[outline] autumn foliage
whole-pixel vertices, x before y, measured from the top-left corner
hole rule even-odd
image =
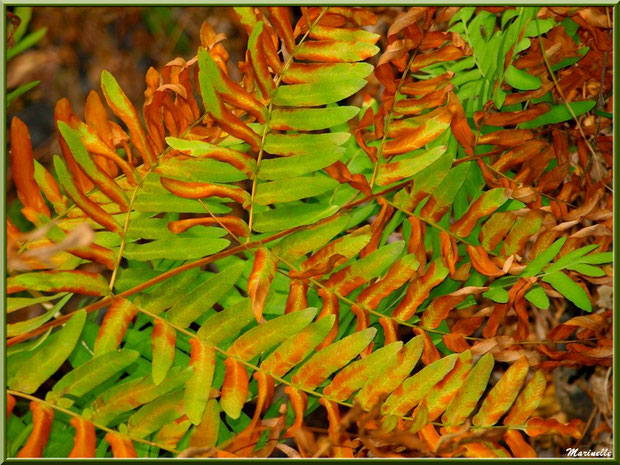
[[[611,8],[598,7],[310,7],[231,8],[237,25],[247,39],[241,62],[230,61],[225,36],[204,21],[196,56],[174,58],[160,70],[148,69],[143,101],[131,101],[110,72],[101,73],[101,91],[92,90],[85,102],[57,101],[53,116],[60,150],[48,165],[35,160],[28,128],[17,116],[9,122],[10,169],[19,204],[19,220],[7,217],[7,438],[10,457],[458,457],[481,458],[560,456],[574,443],[611,434],[612,357],[613,63]],[[593,407],[589,419],[575,414],[560,400],[567,372],[579,379]]]

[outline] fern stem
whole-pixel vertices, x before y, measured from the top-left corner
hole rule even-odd
[[[408,62],[406,67],[398,83],[394,98],[392,105],[384,122],[383,135],[379,149],[377,151],[377,161],[375,162],[373,172],[370,183],[370,188],[373,188],[378,172],[378,168],[383,157],[383,153],[387,139],[388,130],[394,114],[394,107],[396,103],[396,98],[400,93],[400,91],[406,79],[413,62],[417,56],[418,49],[412,55]]]
[[[127,232],[129,227],[131,214],[136,197],[139,190],[143,185],[144,181],[146,178],[146,173],[140,181],[133,190],[131,198],[129,204],[121,236],[121,240],[116,261],[114,267],[110,280],[109,287],[110,291],[112,292],[118,273],[119,268],[123,257],[123,254],[126,243]]]
[[[161,445],[157,443],[140,438],[133,437],[129,434],[121,433],[117,430],[105,426],[94,422],[91,420],[75,412],[34,396],[17,391],[7,389],[7,394],[9,394],[37,402],[41,403],[53,409],[61,412],[72,417],[80,418],[91,423],[96,428],[109,433],[119,434],[123,434],[129,437],[133,441],[138,442],[170,452],[178,455],[181,452],[176,449]]]

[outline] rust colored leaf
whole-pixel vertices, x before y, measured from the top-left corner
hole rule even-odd
[[[356,299],[357,302],[372,310],[376,309],[382,300],[410,280],[419,267],[419,264],[414,254],[409,254],[396,261],[390,268],[384,278],[380,279],[363,290]]]
[[[11,168],[18,196],[24,207],[29,207],[50,217],[50,212],[43,198],[35,181],[35,171],[33,154],[29,131],[24,123],[18,117],[12,118],[10,134],[11,140]]]
[[[295,416],[295,420],[293,424],[286,432],[284,436],[286,438],[295,437],[296,432],[302,427],[304,415],[307,405],[307,395],[302,391],[290,386],[286,386],[284,390],[289,397],[292,405]]]
[[[463,107],[460,101],[454,92],[450,92],[448,100],[448,108],[452,114],[451,127],[453,134],[457,140],[465,150],[468,155],[474,155],[475,137],[467,121]]]
[[[497,277],[507,273],[492,262],[484,248],[480,246],[473,246],[467,245],[467,251],[471,259],[471,263],[478,272],[486,276]]]
[[[528,371],[529,367],[526,357],[522,357],[509,368],[502,377],[485,398],[480,409],[473,419],[473,424],[477,426],[490,426],[495,424],[499,419],[510,407],[515,400]]]
[[[534,119],[550,110],[551,107],[546,103],[537,103],[539,104],[530,105],[527,110],[508,112],[493,113],[485,112],[479,112],[474,115],[474,119],[477,121],[482,120],[487,125],[500,127],[518,124],[533,120]]]
[[[251,297],[253,313],[259,323],[262,317],[264,303],[269,291],[271,283],[275,276],[278,260],[267,248],[261,248],[256,251],[254,259],[253,267],[248,280],[248,295]]]
[[[212,226],[217,227],[222,226],[227,230],[240,237],[248,237],[250,233],[248,226],[242,219],[235,216],[223,216],[215,218],[209,215],[208,217],[194,218],[172,221],[168,225],[168,229],[173,233],[178,234],[196,226],[203,226],[207,227]]]
[[[270,18],[277,33],[286,49],[289,53],[293,51],[295,44],[292,27],[289,15],[289,9],[286,7],[266,7],[270,14]]]
[[[308,290],[308,284],[306,280],[296,279],[290,279],[289,292],[286,303],[285,314],[295,311],[299,311],[308,308],[307,294]]]
[[[442,261],[449,271],[451,276],[455,275],[456,269],[455,265],[458,260],[458,253],[456,239],[445,231],[440,231],[440,245]]]
[[[121,234],[122,230],[118,222],[98,204],[89,199],[74,181],[69,173],[67,167],[58,156],[54,156],[54,164],[60,183],[68,197],[72,199],[78,207],[92,219],[99,224],[114,233]]]
[[[230,199],[241,204],[244,208],[248,209],[251,203],[250,194],[240,188],[223,185],[208,183],[188,182],[180,181],[168,178],[162,177],[160,181],[163,186],[169,191],[179,197],[191,199],[200,199],[204,198],[217,197]]]
[[[420,305],[428,296],[431,290],[445,279],[448,274],[448,269],[444,267],[440,260],[434,260],[428,267],[425,273],[415,283],[411,283],[408,288],[404,298],[392,313],[393,317],[406,321],[414,315]]]
[[[135,450],[133,443],[130,438],[120,433],[110,432],[106,434],[105,439],[111,446],[112,452],[114,458],[137,458],[138,456]]]
[[[478,138],[478,144],[485,144],[496,145],[508,147],[518,146],[534,138],[534,134],[528,129],[504,129],[482,135]]]
[[[465,300],[466,295],[456,295],[451,294],[442,296],[435,299],[431,302],[422,315],[420,324],[425,328],[432,329],[436,329],[447,316],[450,311]]]
[[[91,422],[80,417],[72,417],[70,423],[74,428],[76,432],[74,440],[74,444],[73,448],[69,454],[69,458],[95,458],[96,442],[96,435],[94,426]]]
[[[103,93],[108,104],[116,116],[118,116],[125,124],[129,130],[132,142],[141,155],[146,168],[150,168],[151,164],[156,163],[156,157],[153,153],[150,147],[144,131],[140,122],[136,111],[133,105],[127,96],[120,87],[112,74],[104,70],[101,76],[101,82]]]
[[[33,428],[24,445],[17,454],[17,458],[36,458],[41,457],[44,449],[48,441],[54,417],[54,410],[48,406],[33,400],[30,404],[30,409],[32,413],[32,420]]]
[[[443,62],[454,61],[464,56],[463,50],[451,44],[448,44],[439,49],[425,54],[421,54],[414,59],[410,68],[411,72],[415,72],[432,64]]]
[[[361,174],[351,174],[346,165],[339,161],[325,168],[325,172],[332,178],[341,183],[346,183],[350,185],[366,195],[371,195],[371,190],[366,177]]]
[[[498,208],[508,199],[504,189],[499,188],[497,189],[492,189],[483,193],[476,201],[471,204],[466,213],[462,216],[450,226],[450,230],[461,237],[468,237],[480,219],[494,212]]]
[[[509,447],[514,456],[520,458],[537,458],[537,455],[535,451],[524,439],[520,431],[516,430],[508,430],[504,436],[504,439]]]
[[[246,401],[248,395],[249,381],[247,370],[244,365],[240,362],[231,358],[227,358],[225,362],[226,367],[224,379],[221,391],[221,408],[229,416],[234,419],[239,418],[242,408]]]
[[[526,432],[529,436],[534,437],[543,434],[556,433],[569,435],[576,439],[582,439],[584,424],[582,420],[576,419],[571,420],[568,424],[564,424],[554,419],[543,419],[539,417],[535,417],[528,420],[526,427]]]
[[[6,401],[6,417],[8,421],[8,417],[9,418],[16,403],[16,400],[14,396],[10,394],[7,394]]]
[[[158,385],[164,380],[174,360],[176,344],[176,331],[172,326],[161,319],[157,319],[151,336],[152,354],[153,358],[152,363],[152,378],[154,383]]]

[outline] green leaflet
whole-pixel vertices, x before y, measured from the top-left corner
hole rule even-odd
[[[277,155],[288,156],[303,154],[316,154],[318,151],[332,149],[343,144],[350,138],[350,134],[346,133],[326,133],[324,134],[268,134],[265,139],[264,149],[268,153]]]
[[[272,129],[279,130],[312,131],[326,129],[342,124],[354,117],[359,113],[359,108],[351,106],[333,106],[335,107],[317,108],[285,108],[273,110],[269,124]]]
[[[588,312],[592,312],[592,305],[588,296],[584,290],[564,273],[560,271],[557,271],[547,274],[542,277],[542,281],[548,283],[557,291],[580,308]]]
[[[383,376],[379,374],[369,379],[364,385],[355,398],[365,410],[370,410],[375,404],[394,391],[409,374],[418,361],[422,353],[424,344],[424,337],[420,335],[413,338],[406,344],[397,355],[396,361],[385,369],[390,371],[390,376]]]
[[[531,237],[534,234],[539,231],[543,221],[543,215],[539,212],[535,210],[530,210],[526,215],[517,219],[504,240],[501,252],[505,257],[521,251],[525,244]]]
[[[160,259],[187,260],[201,258],[219,252],[229,245],[230,241],[226,239],[218,239],[200,240],[193,238],[184,238],[172,237],[174,238],[158,239],[145,244],[139,244],[131,243],[127,244],[123,253],[124,257],[129,259],[143,261]]]
[[[417,174],[441,158],[446,151],[447,146],[439,146],[427,151],[419,151],[413,152],[413,157],[402,159],[389,163],[379,165],[379,167],[376,181],[378,185],[385,186]]]
[[[252,30],[248,39],[247,50],[249,53],[254,72],[254,78],[259,83],[258,88],[264,98],[267,100],[275,87],[274,83],[265,63],[265,67],[261,66],[261,61],[264,60],[264,55],[263,46],[258,42],[263,30],[263,22],[259,20],[252,29]]]
[[[352,334],[324,348],[313,356],[297,370],[291,381],[296,384],[305,389],[313,389],[323,382],[327,377],[347,364],[364,350],[372,341],[377,331],[375,328],[369,328]]]
[[[592,110],[596,103],[595,101],[580,101],[564,104],[551,106],[551,109],[546,113],[530,121],[518,125],[519,128],[524,129],[536,128],[542,126],[561,122],[571,120],[573,117],[567,107],[568,104],[575,116],[579,116]]]
[[[229,353],[244,360],[249,360],[279,344],[289,337],[297,333],[309,324],[317,313],[317,308],[307,308],[307,309],[283,315],[251,329],[236,339],[230,348]]]
[[[178,275],[168,279],[160,286],[148,294],[139,294],[134,301],[135,305],[144,309],[154,314],[158,314],[174,305],[178,300],[180,295],[186,295],[197,286],[198,282],[199,269],[195,268],[186,271]]]
[[[543,288],[539,286],[532,287],[532,289],[525,293],[524,297],[530,302],[540,309],[548,309],[550,304],[549,299],[545,293]]]
[[[535,37],[543,34],[547,32],[557,24],[554,19],[541,19],[535,18],[535,21],[529,23],[525,29],[524,36],[527,37]]]
[[[187,418],[183,416],[176,419],[162,426],[154,437],[152,441],[160,445],[164,448],[175,448],[179,442],[184,437],[186,432],[188,431],[192,424]]]
[[[369,280],[379,276],[399,257],[404,249],[404,241],[398,241],[380,248],[365,257],[357,260],[350,265],[333,274],[331,278],[328,282],[328,287],[331,287],[336,292],[342,293],[341,284],[353,282],[360,283],[358,287],[368,282]],[[346,294],[352,291],[347,290]],[[344,278],[341,281],[340,277]]]
[[[455,364],[459,354],[451,354],[436,361],[430,364],[414,375],[406,379],[386,400],[382,407],[381,412],[386,415],[405,415],[423,399],[425,395],[451,371]]]
[[[190,364],[194,370],[193,375],[186,381],[184,393],[185,412],[190,420],[194,425],[198,425],[201,420],[209,398],[215,367],[215,350],[213,346],[209,344],[193,338],[190,342],[192,346]]]
[[[396,359],[397,354],[401,349],[403,345],[402,341],[396,341],[373,352],[365,358],[354,362],[347,366],[339,372],[328,386],[324,389],[324,393],[329,396],[341,401],[345,401],[355,392],[361,388],[368,380],[386,372],[387,368],[393,364]]]
[[[478,361],[467,377],[464,383],[450,403],[442,417],[442,422],[447,425],[458,426],[462,424],[472,412],[486,388],[488,381],[494,365],[494,359],[492,354],[487,353]]]
[[[500,286],[491,286],[488,291],[484,292],[482,295],[487,298],[495,302],[502,303],[507,303],[509,299],[508,291]]]
[[[116,298],[112,303],[108,309],[98,333],[94,346],[94,356],[96,357],[108,352],[116,350],[125,334],[130,323],[138,312],[138,309],[129,300],[121,298]]]
[[[169,221],[163,218],[151,218],[147,219],[138,219],[130,221],[128,232],[128,240],[143,239],[172,239],[182,237],[186,238],[190,235],[197,238],[218,238],[227,234],[226,229],[215,227],[206,227],[202,226],[198,228],[193,228],[181,234],[174,234],[168,228]]]
[[[64,296],[68,293],[59,293],[49,296],[44,296],[35,298],[23,297],[8,297],[6,304],[6,312],[9,313],[31,306],[41,303],[48,302]]]
[[[296,334],[292,335],[286,340],[271,354],[262,362],[261,369],[267,370],[273,375],[281,377],[305,359],[325,338],[333,326],[335,319],[335,315],[328,315],[311,324]]]
[[[201,340],[208,342],[217,346],[227,339],[236,335],[246,326],[255,320],[251,305],[250,298],[245,298],[207,319],[197,333],[197,337]]]
[[[582,262],[581,257],[594,250],[598,247],[595,243],[572,251],[564,255],[557,260],[545,270],[548,274],[549,273],[561,270],[567,267],[567,266]]]
[[[11,389],[29,394],[34,392],[49,378],[55,373],[69,356],[75,347],[82,331],[86,320],[86,311],[80,309],[72,316],[62,329],[51,336],[49,341],[27,359],[23,363],[16,372],[13,378],[9,379],[8,385]]]
[[[350,220],[350,215],[341,215],[319,225],[315,225],[307,229],[291,234],[283,239],[272,248],[273,253],[282,259],[288,261],[295,261],[307,253],[315,250],[327,243],[339,233],[346,228]]]
[[[308,176],[277,180],[259,184],[256,189],[255,202],[261,205],[268,205],[276,203],[295,201],[300,199],[317,196],[331,190],[335,189],[339,184],[339,182],[329,177],[323,176]]]
[[[606,275],[605,271],[600,268],[592,266],[587,264],[578,263],[576,264],[567,266],[566,269],[574,271],[586,276],[597,277],[601,277]]]
[[[152,378],[154,383],[158,385],[164,380],[168,371],[172,365],[175,357],[176,341],[176,330],[170,325],[163,320],[157,320],[154,327],[151,340],[152,350]]]
[[[375,43],[380,38],[380,34],[373,33],[362,29],[338,28],[331,28],[315,25],[313,28],[313,34],[315,38],[353,42],[364,42]]]
[[[209,399],[206,406],[203,416],[199,424],[194,429],[191,434],[189,441],[190,447],[212,447],[216,445],[218,441],[220,422],[220,408],[217,399]]]
[[[310,107],[334,103],[344,99],[356,93],[367,84],[367,80],[354,78],[355,79],[345,79],[330,81],[313,82],[305,84],[280,85],[272,98],[273,104],[281,106]]]
[[[266,180],[272,180],[283,179],[300,176],[322,169],[334,163],[340,159],[346,151],[342,148],[335,148],[337,149],[321,151],[319,153],[296,155],[294,156],[268,159],[262,161],[258,175],[259,179]]]
[[[461,387],[470,371],[472,367],[472,355],[470,349],[459,354],[458,358],[452,371],[447,374],[445,378],[427,393],[423,401],[421,401],[420,406],[426,406],[428,409],[429,420],[433,421],[447,408],[448,404]]]
[[[82,364],[68,373],[55,384],[50,394],[48,394],[48,399],[53,401],[68,394],[75,397],[81,397],[102,383],[115,374],[132,364],[140,356],[137,351],[126,349],[118,351],[107,352]],[[73,402],[68,399],[65,400],[69,403],[64,407],[69,407]]]
[[[177,390],[177,391],[169,393],[145,405],[130,417],[128,421],[129,432],[134,437],[143,438],[158,430],[164,425],[178,418],[184,414],[183,395],[183,390]]]
[[[106,391],[95,400],[92,405],[93,410],[91,419],[95,422],[107,425],[118,416],[123,413],[132,410],[141,405],[147,404],[161,396],[170,392],[183,385],[192,374],[193,370],[191,367],[183,369],[180,367],[174,367],[168,372],[168,376],[158,385],[154,384],[150,375],[132,380],[128,382],[115,386]]]
[[[506,83],[519,90],[534,90],[540,88],[542,84],[540,77],[532,75],[523,70],[515,68],[514,66],[510,65],[506,71],[504,76]]]
[[[220,118],[222,117],[222,113],[219,100],[214,87],[209,77],[208,69],[209,67],[209,61],[212,61],[208,51],[201,47],[198,50],[199,73],[198,74],[200,91],[205,109],[211,113],[216,117]]]
[[[30,90],[38,85],[41,81],[35,80],[23,85],[12,91],[7,94],[7,107],[17,98],[22,95],[26,93]]]
[[[173,325],[185,328],[199,317],[203,313],[212,307],[216,302],[227,294],[239,278],[245,264],[241,262],[230,266],[209,279],[191,292],[181,297],[178,301],[167,313],[167,318]]]
[[[566,241],[567,237],[562,237],[556,241],[528,264],[520,274],[521,277],[529,277],[534,276],[541,272],[543,268],[555,258],[563,246]]]
[[[241,181],[247,178],[246,174],[229,164],[212,159],[194,158],[169,158],[161,163],[157,168],[157,173],[163,176],[178,180],[192,182],[227,183]]]
[[[6,329],[6,336],[11,337],[31,331],[41,326],[50,319],[63,308],[66,303],[72,296],[71,294],[65,296],[56,303],[48,310],[44,313],[36,317],[10,324],[7,324]]]
[[[358,254],[370,241],[372,232],[369,224],[355,230],[349,234],[340,237],[325,246],[310,256],[310,258],[302,263],[302,267],[308,267],[316,265],[320,261],[336,255],[342,255],[347,260]]]
[[[222,147],[205,142],[196,140],[189,140],[172,137],[166,137],[166,143],[172,148],[194,157],[212,157],[216,154],[229,160],[229,163],[234,162],[235,166],[244,166],[246,171],[253,172],[256,170],[256,162],[246,154],[238,151]],[[228,182],[226,181],[218,181],[221,182]]]
[[[425,168],[418,173],[414,175],[413,183],[412,196],[420,192],[431,193],[442,181],[447,175],[450,170],[455,154],[455,150],[451,148],[445,151],[443,155],[429,166]]]
[[[255,216],[254,230],[263,233],[281,231],[289,228],[313,224],[338,212],[338,205],[329,205],[305,203],[306,204],[282,205],[270,210],[259,213]]]
[[[493,387],[486,396],[478,412],[472,419],[472,423],[477,426],[491,426],[495,424],[504,413],[506,413],[516,398],[527,375],[529,366],[524,356],[511,365],[506,371],[500,379]]]
[[[353,42],[334,40],[326,40],[322,41],[307,41],[301,44],[297,49],[296,56],[302,59],[306,59],[319,61],[357,62],[373,56],[379,51],[379,48],[368,42],[358,40]]]
[[[108,295],[110,291],[107,282],[104,277],[98,274],[76,271],[40,271],[36,272],[24,273],[14,276],[8,278],[6,282],[7,288],[15,287],[46,292],[56,292],[68,290],[69,291],[87,295],[100,296]]]
[[[373,66],[368,63],[360,62],[362,63],[331,63],[327,65],[299,64],[295,64],[291,66],[283,73],[284,82],[311,83],[320,83],[328,81],[332,87],[339,87],[332,82],[342,79],[362,79],[368,76],[373,70]]]

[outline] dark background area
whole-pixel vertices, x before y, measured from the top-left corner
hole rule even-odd
[[[114,75],[125,92],[139,110],[143,101],[146,71],[152,66],[158,69],[177,56],[189,59],[194,56],[200,43],[199,32],[202,22],[207,19],[217,32],[224,32],[227,37],[227,47],[231,54],[231,62],[235,63],[241,59],[238,53],[246,39],[240,36],[232,7],[34,7],[27,32],[48,28],[40,42],[7,62],[7,87],[9,91],[35,79],[41,83],[14,101],[7,110],[8,122],[14,116],[19,116],[29,127],[37,159],[45,159],[58,150],[53,124],[53,111],[56,101],[64,97],[68,99],[77,115],[82,117],[85,100],[91,88],[100,92],[100,76],[105,68]]]

